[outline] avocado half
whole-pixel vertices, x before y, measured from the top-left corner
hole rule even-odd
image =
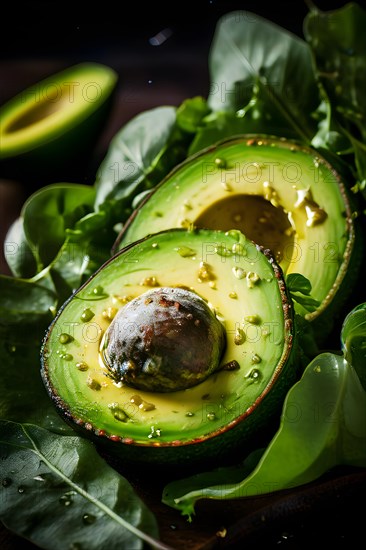
[[[0,108],[0,172],[2,177],[16,177],[39,180],[54,173],[56,163],[59,176],[67,175],[66,168],[86,154],[94,144],[106,119],[118,78],[117,73],[110,67],[96,63],[80,63],[54,74],[19,93]]]
[[[194,227],[226,230],[238,229],[255,242],[271,250],[285,274],[299,273],[308,278],[312,286],[311,297],[319,302],[319,307],[310,312],[299,303],[295,303],[295,311],[317,326],[316,336],[324,338],[330,332],[334,318],[352,289],[352,281],[357,278],[359,256],[356,252],[356,231],[351,204],[345,185],[336,170],[316,151],[293,140],[261,135],[241,135],[222,141],[190,157],[179,165],[141,201],[124,226],[115,244],[114,251],[147,234],[173,227]]]
[[[61,308],[45,336],[41,354],[41,374],[46,388],[60,414],[77,429],[113,454],[135,463],[148,462],[158,465],[193,464],[202,460],[226,458],[234,449],[242,449],[268,425],[279,411],[286,393],[296,379],[299,361],[293,308],[284,283],[282,272],[270,252],[255,244],[238,231],[170,229],[144,238],[124,248],[100,268]]]

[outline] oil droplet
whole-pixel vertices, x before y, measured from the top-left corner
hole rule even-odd
[[[46,481],[44,477],[41,475],[36,475],[38,476],[34,476],[33,479],[37,481],[44,482]]]
[[[251,360],[252,364],[259,364],[261,361],[261,359],[259,355],[255,353],[252,356]]]
[[[206,416],[207,416],[207,419],[212,421],[216,419],[216,414],[213,412],[208,412]]]
[[[10,478],[6,477],[7,478],[3,478],[1,483],[4,488],[8,487],[12,484],[12,480]]]
[[[252,369],[246,376],[246,378],[249,378],[251,382],[259,382],[261,377],[261,374],[259,370],[257,369]]]
[[[215,248],[215,252],[220,256],[224,257],[228,257],[232,255],[232,251],[226,247],[227,246],[220,244],[222,245],[219,245]]]
[[[260,278],[258,274],[254,272],[248,272],[247,277],[246,275],[247,286],[248,288],[252,288],[257,284],[260,282]]]
[[[225,159],[221,158],[216,158],[215,161],[216,166],[221,169],[225,169],[227,167],[227,163]]]
[[[7,347],[8,352],[13,353],[15,353],[17,351],[17,347],[13,344],[6,344],[6,349]]]
[[[59,343],[62,344],[66,344],[72,341],[73,340],[72,336],[66,333],[61,333],[59,337]]]
[[[187,412],[185,416],[188,417],[193,417],[194,415],[194,413],[192,412]]]
[[[18,493],[23,494],[25,492],[25,488],[23,486],[19,486],[18,489]]]
[[[241,279],[245,277],[246,275],[246,273],[242,268],[234,266],[232,269],[234,275],[237,279]]]
[[[81,316],[81,321],[84,322],[88,322],[93,318],[95,314],[94,313],[90,308],[85,308]]]
[[[191,257],[196,255],[196,251],[193,249],[189,247],[185,246],[180,246],[182,247],[177,247],[173,250],[177,251],[180,256],[185,257]]]
[[[71,501],[70,495],[66,494],[62,496],[61,496],[59,500],[60,503],[67,507],[71,505],[72,503],[72,499]]]
[[[90,525],[94,523],[97,517],[91,514],[85,513],[87,514],[84,514],[82,519],[84,524],[86,525]]]
[[[88,366],[85,362],[79,362],[77,363],[76,364],[76,368],[81,371],[85,371],[88,370],[89,367]]]

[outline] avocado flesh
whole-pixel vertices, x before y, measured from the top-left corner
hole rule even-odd
[[[28,170],[36,169],[42,175],[50,163],[54,167],[55,162],[62,159],[66,162],[69,156],[73,158],[82,153],[93,143],[105,121],[117,81],[117,73],[109,67],[96,63],[80,63],[50,76],[19,93],[0,108],[1,127],[0,132],[0,170],[6,175],[22,175]]]
[[[302,305],[295,303],[295,311],[311,321],[320,315],[334,298],[347,270],[354,245],[355,233],[351,210],[344,186],[339,176],[326,160],[313,150],[295,142],[268,136],[239,136],[219,143],[189,158],[169,174],[140,204],[125,225],[115,245],[121,247],[150,233],[173,227],[207,227],[217,229],[238,229],[259,244],[271,249],[286,275],[290,273],[301,273],[311,282],[312,288],[311,296],[321,303],[315,311],[309,313]]]
[[[269,255],[237,231],[190,230],[174,229],[145,238],[124,249],[103,266],[61,309],[46,336],[42,351],[42,376],[46,387],[61,414],[74,425],[85,429],[86,434],[99,436],[117,445],[127,457],[131,448],[138,447],[137,459],[143,459],[143,448],[158,449],[168,447],[173,451],[168,460],[180,460],[195,455],[204,456],[204,449],[194,452],[193,447],[217,438],[237,427],[241,433],[231,436],[231,444],[240,445],[245,441],[245,434],[252,434],[270,418],[294,380],[294,341],[293,312],[287,297],[280,269]],[[180,287],[188,289],[204,299],[226,330],[226,346],[221,358],[218,370],[196,385],[184,390],[168,392],[143,391],[115,381],[110,377],[102,356],[103,338],[117,312],[133,299],[149,290],[164,287]],[[158,452],[158,460],[166,460]],[[226,452],[225,444],[220,451]]]

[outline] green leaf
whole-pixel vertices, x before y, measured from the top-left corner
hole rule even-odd
[[[231,482],[229,475],[225,484],[207,486],[200,482],[200,475],[168,484],[164,489],[162,499],[165,504],[179,510],[191,520],[195,504],[200,499],[233,499],[273,492],[305,484],[317,479],[336,465],[366,466],[366,394],[355,371],[342,356],[329,353],[324,353],[317,356],[306,368],[300,380],[289,390],[284,403],[280,427],[268,446],[254,470],[240,482]]]
[[[35,253],[39,271],[48,265],[56,256],[65,240],[65,229],[73,227],[76,221],[92,210],[95,196],[95,191],[91,186],[69,183],[48,184],[30,196],[23,206],[21,216],[23,220],[25,234],[30,247]]]
[[[19,325],[10,326],[7,334],[1,333],[0,356],[1,367],[0,372],[0,418],[21,422],[32,422],[59,433],[71,432],[71,428],[68,427],[58,414],[46,391],[40,375],[40,356],[41,340],[45,331],[45,327],[35,326],[30,329],[25,330]]]
[[[366,11],[358,3],[350,2],[341,8],[329,11],[321,11],[313,6],[304,21],[304,33],[307,41],[311,46],[315,59],[317,76],[322,84],[333,107],[333,111],[341,122],[355,137],[359,136],[361,142],[366,140],[366,99],[364,91],[366,87],[366,39],[364,31],[366,24]]]
[[[341,331],[341,342],[344,355],[346,359],[355,369],[366,392],[366,303],[362,303],[357,306],[351,311],[348,314],[344,320]]]
[[[87,548],[91,550],[105,548],[115,550],[123,548],[142,549],[144,541],[154,548],[167,548],[156,539],[158,532],[156,519],[136,494],[130,484],[101,458],[91,443],[77,436],[58,436],[34,425],[0,421],[0,447],[2,470],[2,488],[0,502],[0,516],[6,527],[44,549],[57,550]]]
[[[123,201],[129,199],[134,194],[143,190],[147,185],[145,180],[155,168],[171,139],[176,127],[176,107],[162,106],[141,113],[128,122],[113,138],[106,155],[98,170],[95,184],[96,194],[95,209],[99,210],[105,201]]]
[[[205,116],[209,113],[210,110],[205,99],[203,97],[197,96],[197,97],[185,99],[178,108],[176,113],[177,125],[181,128],[186,132],[195,133],[200,125],[203,118]]]
[[[313,134],[314,122],[309,115],[315,110],[319,102],[319,94],[314,75],[310,47],[305,41],[273,23],[255,14],[238,10],[223,16],[218,22],[212,42],[209,57],[209,63],[211,87],[208,102],[211,109],[215,111],[229,110],[236,111],[247,105],[253,97],[256,86],[260,85],[266,92],[266,104],[274,108],[294,129],[299,137],[307,141]]]
[[[299,273],[291,273],[286,276],[286,282],[288,289],[292,292],[301,292],[302,294],[309,295],[312,289],[311,283],[306,277]]]
[[[54,309],[57,303],[57,297],[54,292],[38,283],[23,279],[16,278],[4,275],[0,275],[0,293],[1,297],[0,306],[0,330],[4,330],[15,325],[43,325],[52,321]]]
[[[311,282],[305,277],[299,273],[291,273],[286,276],[286,283],[292,299],[295,303],[296,302],[301,305],[305,310],[310,311],[315,311],[321,302],[311,297],[310,295],[312,288]]]

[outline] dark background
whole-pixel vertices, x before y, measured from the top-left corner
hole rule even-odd
[[[94,166],[101,160],[113,135],[131,118],[144,110],[165,104],[178,105],[186,98],[209,93],[209,77],[208,58],[210,46],[218,19],[231,11],[239,9],[265,17],[303,38],[303,21],[309,9],[305,1],[269,2],[249,1],[235,2],[227,1],[165,2],[114,2],[102,0],[96,4],[63,0],[59,2],[40,1],[3,3],[1,8],[2,26],[0,33],[0,105],[35,82],[77,63],[89,61],[107,64],[117,71],[119,79],[114,107],[94,152]],[[208,549],[215,538],[214,526],[222,520],[233,521],[239,538],[238,547],[254,548],[260,540],[269,548],[303,549],[319,544],[336,544],[340,548],[349,548],[354,535],[362,531],[361,507],[355,504],[355,498],[365,490],[365,476],[356,474],[325,479],[323,484],[315,484],[308,493],[297,492],[292,500],[283,500],[275,495],[265,501],[252,501],[246,504],[227,503],[225,513],[219,507],[211,511],[215,520],[190,527],[181,521],[181,535],[179,548]],[[10,225],[19,214],[23,202],[33,190],[26,181],[3,180],[0,174],[0,238],[3,243]],[[32,548],[30,544],[6,531],[0,524],[0,549],[5,550]],[[170,525],[172,516],[157,508],[157,513],[161,513],[162,528],[168,542],[172,540]],[[318,0],[315,5],[322,10],[335,9],[347,3],[338,1],[328,2]],[[153,45],[154,39],[162,31],[170,36],[159,45]],[[93,173],[85,169],[80,180],[92,183]],[[0,273],[7,273],[7,267],[2,254],[0,260]],[[270,522],[262,526],[260,519],[263,508]],[[189,537],[189,543],[184,541],[184,536]],[[153,498],[150,505],[155,506]]]

